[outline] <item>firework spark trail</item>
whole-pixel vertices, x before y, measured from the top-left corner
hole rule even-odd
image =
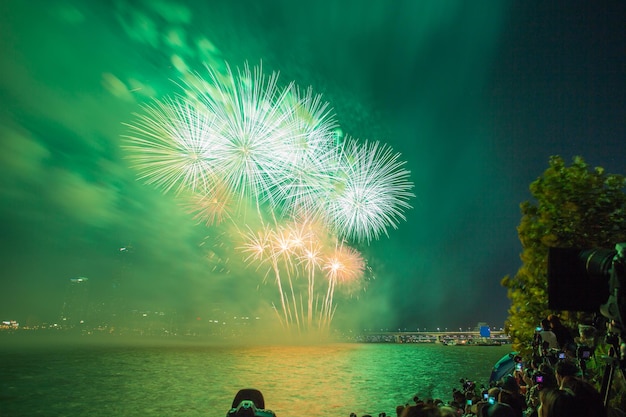
[[[318,268],[319,270],[321,263],[321,246],[318,240],[312,237],[308,241],[306,245],[302,250],[302,254],[299,256],[300,264],[304,265],[305,272],[307,276],[307,293],[308,297],[307,302],[307,319],[308,327],[311,328],[313,321],[313,303],[315,284],[315,275]]]
[[[321,251],[321,244],[318,237],[313,230],[314,226],[310,218],[304,217],[298,220],[292,220],[287,224],[288,236],[290,248],[290,255],[298,264],[292,265],[290,259],[290,264],[296,272],[296,279],[297,275],[298,267],[304,264],[304,273],[307,279],[306,294],[306,316],[304,313],[304,301],[300,292],[300,306],[303,328],[311,329],[313,321],[313,303],[316,265],[320,262],[319,258]],[[304,322],[305,316],[306,318],[306,327]]]
[[[291,228],[297,248],[295,255],[298,262],[298,266],[302,267],[307,279],[307,328],[312,330],[314,310],[313,303],[315,296],[315,276],[317,271],[321,269],[321,265],[323,260],[322,255],[323,246],[321,234],[321,225],[313,219],[309,217],[301,215],[299,219],[292,221]]]
[[[283,309],[285,326],[289,328],[293,323],[299,331],[303,328],[300,317],[304,318],[302,302],[298,303],[298,297],[301,301],[301,293],[296,297],[296,287],[294,281],[297,270],[291,259],[295,256],[295,251],[301,247],[303,237],[300,233],[300,229],[290,226],[277,227],[275,231],[266,226],[259,233],[250,231],[243,237],[246,241],[242,247],[242,251],[249,254],[245,262],[253,260],[259,262],[259,264],[268,263],[275,276],[281,298],[281,304]],[[281,278],[281,270],[286,273],[288,288],[286,293]]]
[[[326,277],[329,284],[326,297],[324,301],[324,309],[323,313],[324,317],[323,324],[328,329],[334,313],[333,301],[335,289],[338,282],[351,281],[359,279],[362,277],[365,270],[365,262],[360,253],[342,242],[337,244],[335,249],[331,255],[324,261],[323,269],[326,273]]]
[[[266,277],[271,269],[273,271],[280,296],[282,311],[283,309],[284,321],[279,317],[282,326],[288,328],[290,323],[289,316],[281,281],[280,273],[276,259],[271,252],[272,245],[271,240],[272,230],[266,227],[262,231],[255,233],[250,230],[246,235],[246,240],[242,248],[242,251],[249,254],[245,261],[246,262],[253,260],[259,263],[259,267],[266,262],[270,262],[270,268],[265,275]]]
[[[298,312],[297,304],[291,270],[292,272],[294,269],[291,257],[294,252],[294,246],[292,240],[292,234],[288,228],[282,227],[278,227],[272,235],[273,239],[271,240],[272,256],[276,265],[281,259],[285,266],[289,287],[291,294],[293,315],[295,319],[297,328],[299,331],[301,329],[300,318]]]

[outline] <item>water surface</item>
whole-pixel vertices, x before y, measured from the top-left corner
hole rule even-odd
[[[328,416],[347,416],[351,413],[377,415],[381,412],[394,413],[395,405],[407,403],[415,395],[451,400],[452,388],[460,388],[459,379],[466,378],[487,384],[492,365],[510,349],[506,347],[461,347],[430,344],[333,344],[316,346],[292,346],[228,347],[193,345],[147,346],[60,346],[36,349],[16,349],[4,348],[0,365],[1,384],[0,416],[225,416],[235,395],[240,388],[255,387],[263,392],[267,406],[280,417],[307,415]]]

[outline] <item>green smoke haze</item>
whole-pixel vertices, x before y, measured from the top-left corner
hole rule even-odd
[[[528,185],[545,170],[549,155],[580,156],[612,173],[626,173],[624,65],[624,4],[588,5],[584,2],[456,1],[316,1],[303,4],[286,0],[250,1],[122,1],[104,2],[7,0],[0,4],[0,144],[1,283],[0,318],[24,323],[59,320],[70,278],[88,277],[92,301],[120,299],[126,309],[174,312],[186,320],[208,319],[217,312],[273,319],[268,309],[276,290],[234,250],[229,230],[210,230],[194,221],[171,196],[138,181],[121,148],[125,127],[144,102],[181,93],[177,80],[188,71],[261,63],[266,72],[280,72],[280,82],[309,86],[329,102],[345,135],[387,143],[406,160],[416,195],[406,221],[375,242],[357,245],[370,266],[365,290],[337,300],[337,325],[358,328],[470,327],[482,320],[501,327],[509,304],[499,279],[518,270],[520,248],[515,229],[519,221],[519,203],[529,198]]]

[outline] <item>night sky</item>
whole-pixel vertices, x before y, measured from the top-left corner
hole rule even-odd
[[[626,71],[626,3],[619,1],[391,1],[321,0],[303,4],[288,0],[246,1],[123,1],[104,2],[7,0],[0,3],[0,179],[1,263],[0,319],[33,322],[58,320],[69,278],[88,276],[94,301],[122,293],[128,308],[173,311],[184,317],[207,317],[218,307],[240,315],[263,311],[269,292],[261,274],[225,252],[230,238],[197,224],[171,197],[137,180],[124,155],[122,136],[143,102],[177,93],[181,71],[202,71],[203,64],[241,66],[246,62],[280,73],[281,82],[310,86],[330,103],[343,132],[360,139],[386,142],[406,160],[416,196],[400,227],[369,245],[357,245],[372,269],[366,292],[338,302],[337,319],[362,328],[470,327],[480,321],[502,327],[510,304],[499,281],[519,269],[521,247],[515,230],[520,220],[519,203],[531,199],[527,186],[544,172],[552,155],[560,155],[567,161],[580,154],[590,166],[603,166],[608,173],[626,174]],[[207,247],[229,261],[218,265],[207,254]]]

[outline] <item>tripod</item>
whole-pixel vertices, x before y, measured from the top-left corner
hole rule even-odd
[[[604,370],[601,388],[601,394],[605,408],[608,404],[610,389],[615,374],[618,369],[622,372],[623,379],[626,379],[626,342],[620,339],[615,335],[611,335],[611,345],[607,359],[607,363]]]

